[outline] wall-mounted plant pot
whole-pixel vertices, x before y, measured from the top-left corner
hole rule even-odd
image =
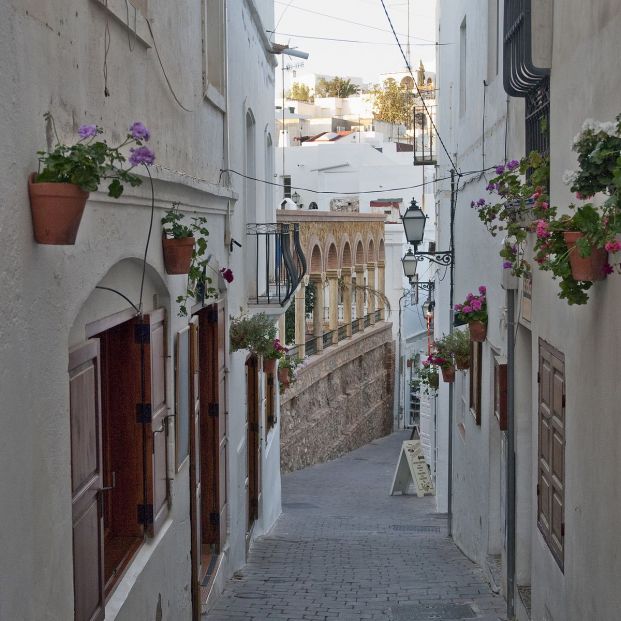
[[[453,383],[455,380],[455,366],[443,367],[445,366],[441,367],[442,378],[445,383]]]
[[[439,387],[439,376],[436,376],[429,379],[429,387],[434,390],[437,390]]]
[[[605,267],[608,261],[608,252],[602,248],[591,248],[591,252],[589,256],[585,257],[581,256],[579,250],[576,246],[576,242],[584,236],[581,232],[565,231],[563,234],[569,253],[569,259],[573,278],[577,281],[594,281],[603,280],[606,276]]]
[[[74,245],[84,209],[89,193],[84,191],[78,185],[67,183],[35,183],[36,173],[32,173],[28,180],[28,186],[35,239],[39,244],[58,245]]]
[[[468,370],[470,367],[470,360],[468,356],[461,358],[456,356],[455,361],[457,370]]]
[[[290,379],[289,372],[288,368],[279,368],[278,371],[278,375],[279,383],[283,386],[287,387],[290,383]]]
[[[487,324],[481,321],[470,321],[469,324],[470,340],[474,342],[483,342],[486,340],[487,330]]]
[[[274,373],[276,368],[276,359],[274,358],[265,358],[264,356],[263,361],[263,369],[264,373],[268,374],[269,373]]]
[[[187,274],[190,268],[195,242],[194,237],[189,237],[177,239],[162,236],[162,243],[165,269],[167,273],[171,275],[180,274]]]

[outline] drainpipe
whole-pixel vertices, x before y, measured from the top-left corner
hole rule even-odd
[[[407,290],[399,299],[399,311],[398,334],[397,363],[395,371],[397,378],[396,403],[395,406],[396,414],[395,418],[396,422],[396,430],[399,430],[400,412],[401,390],[401,360],[402,342],[401,344],[402,336],[402,302],[406,296],[412,292]]]
[[[447,468],[448,472],[447,499],[447,517],[448,534],[451,538],[453,533],[452,527],[453,519],[452,499],[453,481],[453,422],[454,414],[453,410],[454,390],[454,383],[449,383],[448,441],[448,459]],[[456,171],[452,168],[451,173],[450,228],[450,250],[452,254],[450,266],[450,274],[449,317],[449,334],[453,333],[454,313],[454,273],[455,259],[454,236],[454,224],[457,194],[457,189],[455,177]]]
[[[516,477],[515,442],[515,379],[514,375],[515,365],[515,294],[513,289],[508,289],[507,294],[507,345],[508,349],[507,362],[507,470],[507,498],[506,502],[507,520],[507,615],[509,619],[513,619],[515,614],[515,600],[516,545]]]

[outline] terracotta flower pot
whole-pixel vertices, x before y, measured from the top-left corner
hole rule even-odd
[[[279,383],[285,387],[289,386],[290,382],[290,379],[289,372],[288,368],[279,368],[278,371],[278,375]]]
[[[442,378],[445,383],[453,383],[455,379],[455,368],[453,365],[448,367],[441,367]]]
[[[563,233],[565,242],[568,248],[569,254],[569,259],[573,278],[577,281],[595,281],[602,280],[606,277],[605,266],[608,261],[608,253],[602,248],[591,248],[591,252],[589,256],[585,257],[581,256],[579,250],[575,246],[578,239],[583,238],[583,233],[571,231],[567,231]]]
[[[487,328],[487,324],[481,321],[470,321],[469,324],[470,340],[476,342],[483,342],[486,340]]]
[[[195,241],[194,237],[189,237],[177,239],[162,236],[162,243],[165,269],[168,274],[186,274],[189,272]]]
[[[456,366],[457,370],[468,370],[470,367],[470,361],[469,356],[465,356],[463,357],[457,357],[455,358]]]
[[[74,245],[84,209],[89,193],[84,191],[78,185],[67,183],[35,183],[36,173],[32,173],[28,180],[28,186],[33,224],[34,239],[40,244],[59,245]]]
[[[276,368],[276,359],[274,358],[263,358],[263,369],[264,373],[274,373]]]

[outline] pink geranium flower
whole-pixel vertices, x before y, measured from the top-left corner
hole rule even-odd
[[[614,241],[608,242],[606,243],[604,247],[607,252],[614,253],[618,252],[621,248],[621,244],[619,241],[615,240]]]

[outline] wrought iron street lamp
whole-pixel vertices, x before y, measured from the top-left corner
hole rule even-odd
[[[409,249],[405,256],[402,258],[402,262],[404,273],[410,282],[416,277],[416,274],[418,262],[415,255],[411,249]]]
[[[297,206],[298,205],[299,205],[301,196],[296,192],[293,192],[292,196],[291,194],[291,198]]]
[[[420,208],[413,197],[410,205],[406,211],[401,217],[404,228],[407,241],[415,247],[423,240],[427,216]]]

